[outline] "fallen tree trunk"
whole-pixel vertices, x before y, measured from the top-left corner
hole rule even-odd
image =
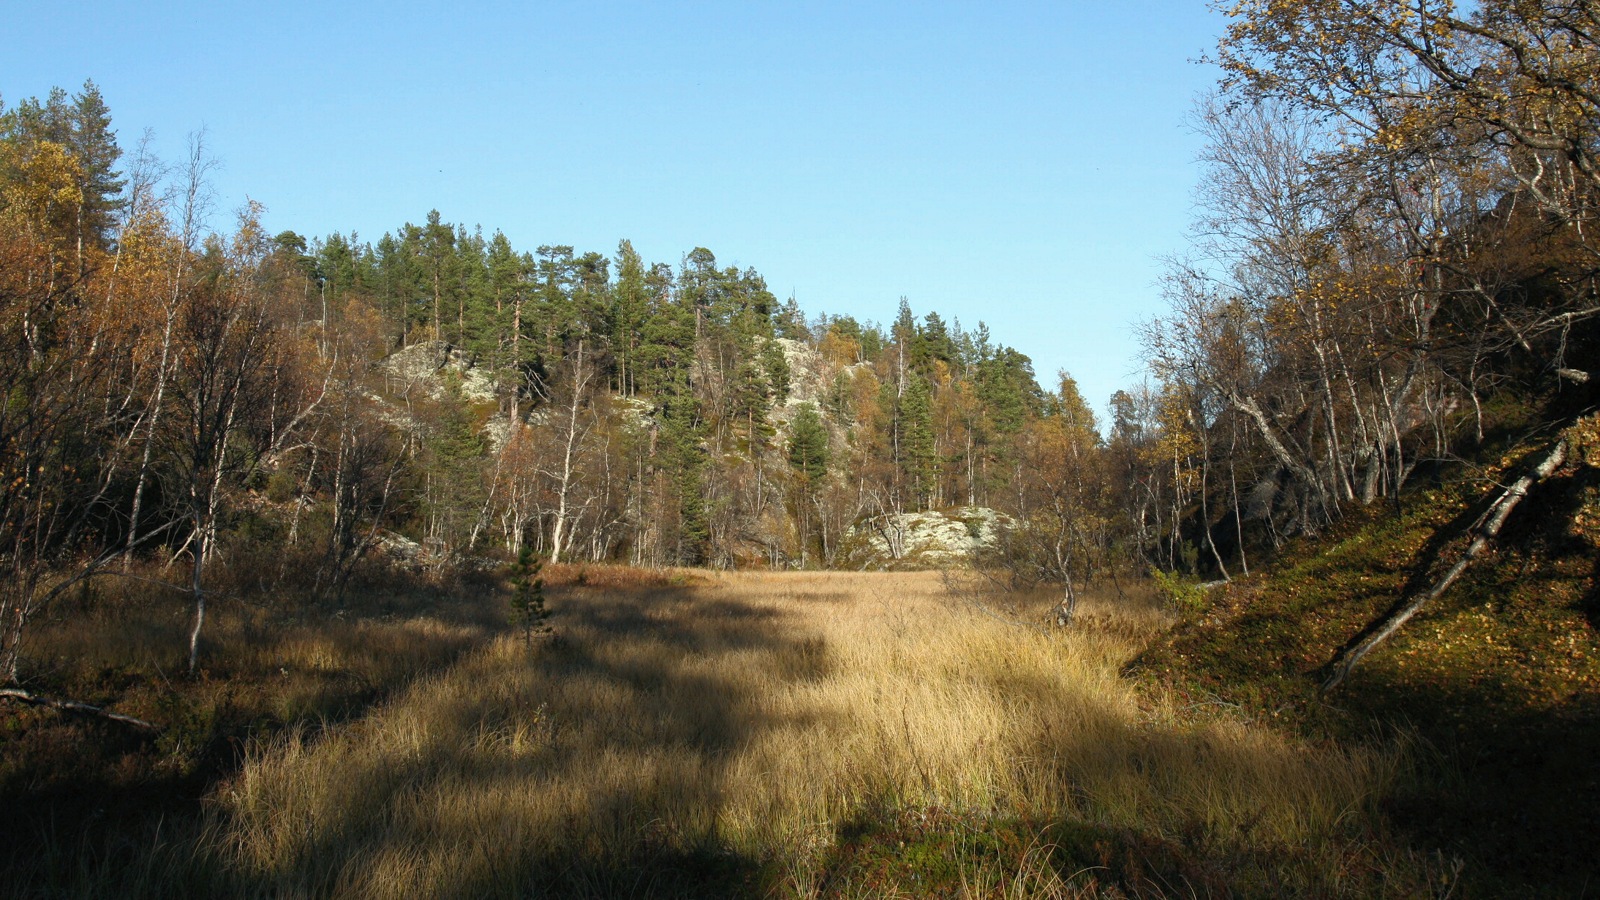
[[[1342,683],[1361,659],[1394,633],[1427,604],[1442,595],[1463,573],[1473,560],[1485,550],[1498,534],[1510,514],[1535,484],[1547,477],[1563,465],[1568,454],[1568,437],[1564,434],[1554,444],[1540,463],[1505,489],[1479,521],[1482,526],[1458,561],[1425,592],[1404,603],[1375,625],[1368,636],[1339,654],[1330,664],[1331,672],[1322,685],[1323,692],[1331,691]]]
[[[160,732],[163,726],[140,719],[112,712],[103,708],[83,703],[58,699],[35,694],[16,688],[0,688],[0,699],[12,699],[29,705],[40,706],[76,714],[94,716],[145,730]]]

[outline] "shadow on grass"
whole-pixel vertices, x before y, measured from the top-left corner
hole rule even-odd
[[[1042,896],[1111,897],[1217,897],[1241,895],[1238,881],[1217,863],[1176,842],[1133,829],[1069,820],[977,819],[947,810],[936,809],[870,817],[840,827],[836,848],[827,861],[820,880],[820,896],[914,895],[931,897],[1028,896],[1031,889]]]
[[[239,769],[250,742],[292,726],[323,731],[357,718],[416,676],[444,668],[501,627],[501,605],[491,592],[463,602],[461,591],[392,576],[383,586],[352,598],[345,608],[273,597],[221,593],[213,600],[200,676],[182,677],[189,621],[185,602],[163,594],[92,594],[86,591],[34,629],[24,681],[35,691],[108,706],[159,723],[164,730],[156,736],[102,720],[27,708],[0,706],[0,883],[6,896],[107,896],[124,893],[179,894],[192,875],[187,861],[199,833],[202,798]]]
[[[249,767],[218,812],[207,847],[213,889],[236,895],[491,896],[732,896],[762,894],[767,862],[734,851],[720,829],[727,768],[734,753],[772,727],[806,727],[806,711],[775,719],[758,701],[756,687],[824,677],[829,668],[826,647],[771,608],[673,587],[624,592],[579,587],[552,592],[554,637],[526,646],[510,639],[462,661],[447,673],[419,686],[347,732],[313,746],[278,746]]]

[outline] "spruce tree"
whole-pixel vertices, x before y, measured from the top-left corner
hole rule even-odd
[[[115,167],[122,152],[116,141],[116,133],[110,128],[111,116],[98,88],[91,79],[74,96],[69,118],[70,148],[82,171],[81,191],[83,196],[79,226],[80,243],[102,247],[110,243],[117,211],[122,207],[121,195],[125,182]]]
[[[548,634],[552,630],[548,623],[549,612],[546,607],[543,591],[544,583],[540,575],[544,564],[542,560],[535,559],[531,545],[524,543],[516,560],[512,565],[509,579],[512,591],[509,601],[512,623],[523,630],[525,640],[531,642],[534,634]]]
[[[932,399],[928,382],[915,372],[908,374],[905,390],[900,402],[901,435],[902,449],[900,462],[906,483],[914,493],[917,504],[926,509],[932,499],[937,478],[937,459],[932,414]]]
[[[789,450],[790,463],[809,485],[818,482],[826,475],[829,461],[828,433],[813,405],[809,403],[799,405],[792,423]]]
[[[762,349],[761,364],[772,392],[774,403],[783,404],[788,397],[792,373],[782,346],[777,340],[769,340]]]

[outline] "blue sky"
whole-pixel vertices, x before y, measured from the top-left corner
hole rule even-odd
[[[932,309],[969,327],[986,320],[995,338],[1031,356],[1043,385],[1067,368],[1095,406],[1140,376],[1135,324],[1159,311],[1160,258],[1183,250],[1199,146],[1183,119],[1216,72],[1193,61],[1212,47],[1223,22],[1201,2],[892,4],[862,3],[620,3],[444,4],[41,3],[0,0],[8,41],[0,66],[0,96],[8,103],[94,78],[105,95],[125,149],[148,127],[162,157],[181,158],[187,135],[202,128],[221,165],[214,177],[220,227],[247,196],[267,204],[267,227],[315,236],[337,230],[371,239],[438,208],[446,220],[505,232],[521,250],[556,242],[611,254],[628,237],[648,260],[675,262],[696,245],[713,249],[720,263],[756,267],[779,297],[795,296],[804,309],[889,321],[902,294],[919,316]]]

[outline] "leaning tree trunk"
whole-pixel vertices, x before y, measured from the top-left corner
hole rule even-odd
[[[1507,487],[1491,506],[1481,521],[1483,525],[1460,558],[1429,590],[1406,602],[1378,623],[1369,635],[1337,656],[1331,665],[1331,672],[1321,687],[1325,691],[1332,690],[1341,684],[1361,659],[1394,633],[1427,604],[1441,596],[1463,573],[1473,560],[1484,551],[1499,533],[1510,514],[1535,484],[1552,474],[1566,461],[1568,450],[1568,437],[1564,435],[1557,440],[1537,466]]]

